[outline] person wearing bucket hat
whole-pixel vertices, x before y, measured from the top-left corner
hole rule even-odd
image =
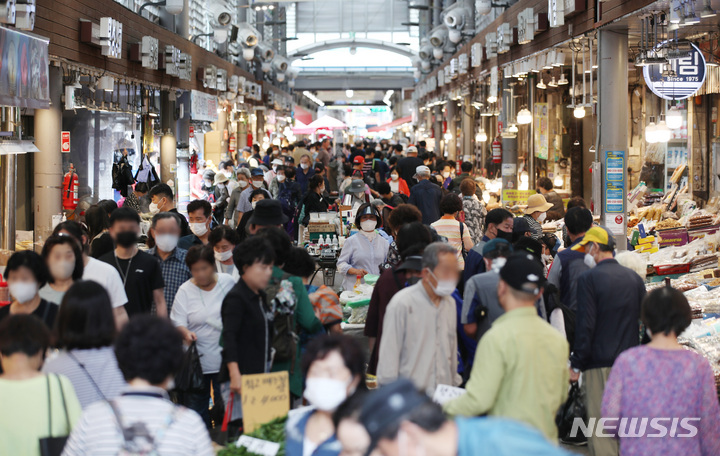
[[[263,170],[259,168],[255,168],[250,171],[251,177],[250,184],[240,195],[236,210],[238,226],[243,214],[252,210],[252,204],[250,200],[250,195],[254,190],[259,189],[265,193],[267,199],[271,199],[271,194],[265,187]]]
[[[619,264],[613,257],[616,240],[606,227],[594,226],[587,231],[582,240],[573,246],[572,250],[585,253],[585,264],[591,268],[583,273],[577,279],[577,312],[574,347],[570,360],[570,377],[573,382],[577,381],[582,371],[587,404],[588,418],[601,418],[601,404],[605,386],[612,367],[618,355],[628,349],[639,345],[640,319],[641,303],[646,293],[644,282],[636,272]],[[616,439],[598,438],[593,434],[587,441],[593,455],[618,454],[618,444]]]
[[[355,226],[360,232],[349,237],[346,241],[337,262],[337,271],[343,278],[342,286],[345,291],[352,290],[357,279],[369,274],[379,274],[381,264],[385,261],[389,247],[389,242],[379,235],[376,229],[382,226],[382,218],[376,208],[368,202],[358,208],[355,219]]]
[[[440,201],[443,195],[440,187],[430,181],[431,172],[428,166],[422,165],[416,167],[415,173],[413,177],[418,180],[417,184],[411,188],[411,192],[408,203],[417,206],[423,215],[423,224],[430,225],[440,219],[441,215],[440,210]]]
[[[524,212],[524,217],[529,223],[532,233],[531,237],[539,241],[542,236],[542,228],[541,224],[545,221],[547,215],[547,211],[551,209],[553,205],[545,200],[544,196],[540,194],[532,194],[527,201],[527,206]]]
[[[229,179],[224,173],[220,172],[214,176],[214,194],[213,213],[216,219],[222,221],[227,207],[230,195],[227,184]]]
[[[437,404],[425,395],[417,391],[412,383],[404,378],[368,394],[357,419],[367,432],[370,441],[364,455],[398,456],[402,455],[453,456],[495,455],[500,456],[522,455],[545,456],[570,456],[570,453],[550,442],[539,432],[521,423],[503,418],[489,417],[448,419]]]
[[[280,227],[288,222],[288,218],[283,212],[281,203],[277,200],[268,199],[258,200],[255,206],[253,214],[248,221],[247,226],[247,230],[250,235],[254,235],[263,228],[270,227]]]
[[[569,345],[563,336],[549,324],[538,316],[534,303],[542,294],[545,283],[542,266],[532,255],[522,252],[510,256],[500,271],[497,292],[499,303],[505,311],[492,325],[479,342],[476,357],[483,362],[475,364],[466,387],[467,394],[443,404],[444,410],[451,415],[476,416],[484,414],[509,418],[522,422],[542,432],[549,441],[556,442],[558,437],[558,429],[555,423],[555,416],[568,394],[568,383],[567,361],[569,354]],[[538,379],[528,383],[529,378]]]
[[[349,186],[345,187],[344,194],[343,203],[354,208],[360,205],[370,202],[369,190],[364,181],[359,178],[353,178]]]

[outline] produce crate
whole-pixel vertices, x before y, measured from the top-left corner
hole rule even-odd
[[[690,263],[684,264],[677,264],[654,266],[657,275],[662,275],[681,274],[688,273],[690,269]]]

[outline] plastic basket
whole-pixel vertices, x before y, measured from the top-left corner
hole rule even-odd
[[[657,275],[664,275],[679,274],[688,273],[690,269],[690,263],[685,264],[677,264],[654,266]]]

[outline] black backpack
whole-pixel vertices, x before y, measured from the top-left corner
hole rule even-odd
[[[282,276],[278,278],[271,278],[270,282],[266,290],[267,298],[274,316],[273,324],[274,332],[272,343],[272,347],[275,351],[274,357],[274,361],[291,363],[290,373],[294,372],[297,349],[298,337],[295,326],[295,319],[294,314],[297,307],[297,300],[292,283],[288,280],[292,275],[283,272]]]
[[[570,346],[570,352],[574,351],[573,350],[575,335],[576,315],[574,311],[562,304],[559,291],[555,285],[548,283],[543,294],[547,315],[548,323],[550,320],[551,313],[556,309],[561,309],[563,315],[566,338]]]

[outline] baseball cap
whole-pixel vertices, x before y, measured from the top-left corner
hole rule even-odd
[[[411,270],[416,271],[423,271],[422,262],[422,256],[408,256],[405,260],[397,269],[397,271]]]
[[[530,293],[536,296],[540,294],[541,289],[545,282],[543,267],[541,263],[536,260],[533,255],[524,252],[512,255],[507,261],[500,271],[500,278],[512,288],[518,291]]]
[[[421,174],[426,175],[430,175],[431,172],[428,166],[422,165],[416,167],[416,172],[413,178],[417,179],[417,177]]]
[[[523,233],[527,232],[532,231],[529,223],[527,219],[523,217],[516,217],[513,222],[513,233]]]
[[[261,168],[257,167],[251,170],[251,176],[264,176],[264,172]]]
[[[482,251],[482,256],[487,256],[493,253],[498,252],[503,250],[507,251],[512,252],[512,246],[510,242],[505,239],[496,238],[491,240],[484,244]]]
[[[409,146],[406,150],[406,154],[417,153],[418,153],[418,151],[417,147],[413,146]]]
[[[271,164],[274,165],[284,165],[284,161],[278,158],[276,158],[272,160]]]
[[[356,155],[353,160],[354,163],[363,163],[364,165],[365,159],[364,157],[360,155]]]
[[[410,380],[400,379],[369,394],[360,414],[359,421],[369,434],[371,441],[366,454],[370,454],[377,445],[387,427],[397,424],[409,413],[417,407],[430,401],[428,397],[418,391]]]
[[[585,233],[583,239],[579,243],[572,247],[572,250],[583,252],[585,252],[585,247],[588,243],[593,242],[613,248],[615,248],[615,241],[613,236],[606,227],[599,226],[594,226]]]
[[[542,243],[530,237],[522,236],[514,245],[514,251],[517,252],[523,251],[524,253],[528,253],[532,255],[537,261],[542,262]]]

